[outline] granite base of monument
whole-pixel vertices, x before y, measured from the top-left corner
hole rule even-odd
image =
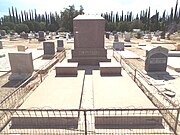
[[[99,62],[108,62],[112,61],[109,59],[108,60],[106,56],[107,54],[107,50],[106,50],[103,48],[79,48],[75,50],[72,50],[72,54],[73,58],[72,59],[68,59],[68,62],[79,62],[77,63],[81,66],[86,65],[99,65]]]
[[[9,76],[8,80],[12,81],[19,80],[25,80],[29,78],[29,76],[30,78],[32,74],[30,73],[13,73]]]

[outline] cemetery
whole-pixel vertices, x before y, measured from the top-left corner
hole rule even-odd
[[[114,33],[105,32],[105,18],[94,15],[79,15],[73,19],[73,24],[74,38],[62,36],[68,34],[54,33],[50,33],[51,37],[43,31],[38,31],[38,36],[28,39],[27,34],[24,33],[20,36],[13,35],[13,40],[9,37],[0,39],[0,80],[0,113],[2,121],[0,124],[0,131],[4,134],[24,134],[29,133],[40,134],[53,132],[55,134],[111,134],[115,133],[120,134],[154,134],[158,133],[175,135],[180,133],[180,120],[179,115],[180,89],[180,54],[179,50],[174,50],[174,43],[164,39],[156,38],[149,34],[145,35],[143,39],[138,39],[132,36],[131,33]]]

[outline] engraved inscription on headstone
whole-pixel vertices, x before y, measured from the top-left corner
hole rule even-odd
[[[166,71],[167,63],[168,53],[168,49],[164,48],[159,46],[159,47],[151,49],[150,51],[146,51],[145,69],[145,71],[150,72],[164,72]]]

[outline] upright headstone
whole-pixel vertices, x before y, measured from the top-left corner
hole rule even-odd
[[[0,35],[3,37],[7,36],[6,35],[6,31],[4,30],[0,30]]]
[[[18,52],[25,52],[26,48],[26,47],[22,45],[18,45],[17,48]]]
[[[26,78],[33,73],[34,69],[32,55],[32,53],[22,52],[20,53],[11,53],[7,54],[9,55],[9,60],[11,68],[11,72],[12,74],[9,79],[12,80],[21,80]]]
[[[45,35],[44,31],[40,31],[38,32],[39,38],[38,36],[38,41],[45,41]]]
[[[167,63],[168,53],[168,49],[164,48],[159,46],[159,47],[151,49],[150,51],[146,51],[145,69],[146,72],[166,72]]]
[[[108,32],[106,32],[105,35],[108,40],[110,37],[110,33]]]
[[[28,39],[28,33],[23,32],[20,34],[20,38],[27,39]]]
[[[114,37],[113,47],[115,50],[124,51],[124,42],[119,42],[119,35],[117,34],[115,34]]]
[[[0,49],[3,49],[2,41],[0,41]]]
[[[55,51],[55,46],[54,42],[49,41],[45,41],[44,43],[43,41],[43,46],[44,54],[43,58],[50,58],[54,57]]]
[[[114,42],[119,42],[119,35],[118,34],[114,34]]]
[[[57,40],[57,51],[62,51],[64,48],[64,41],[62,40]]]
[[[177,44],[176,46],[176,50],[179,51],[180,51],[180,44]]]
[[[72,52],[72,59],[67,60],[70,62],[78,62],[78,65],[99,65],[99,62],[103,62],[110,61],[110,59],[107,59],[107,50],[105,50],[104,45],[104,39],[105,23],[105,19],[99,16],[84,15],[80,15],[73,19],[74,39],[74,49]]]
[[[125,33],[125,37],[124,41],[126,42],[130,42],[131,35],[129,34],[131,33]]]
[[[160,35],[161,40],[162,39],[165,39],[165,31],[163,31]]]

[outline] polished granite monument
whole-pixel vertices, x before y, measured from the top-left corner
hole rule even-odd
[[[72,50],[72,59],[67,60],[70,62],[78,62],[78,65],[99,65],[99,62],[110,62],[110,59],[107,59],[107,51],[104,47],[104,41],[105,23],[105,19],[99,16],[85,15],[79,15],[73,19],[74,40],[74,50]]]

